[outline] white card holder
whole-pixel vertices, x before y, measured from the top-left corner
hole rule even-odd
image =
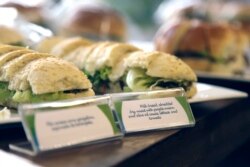
[[[145,131],[170,129],[186,127],[191,127],[195,125],[195,121],[190,105],[187,100],[184,89],[182,88],[172,88],[174,89],[157,90],[141,92],[121,93],[114,94],[110,94],[111,98],[111,108],[117,112],[118,117],[122,123],[122,131],[126,134],[140,132]]]
[[[28,104],[20,105],[18,109],[26,135],[28,139],[27,143],[10,144],[10,149],[30,155],[36,155],[40,153],[82,145],[87,145],[95,143],[108,141],[122,138],[123,134],[120,128],[120,123],[112,111],[109,106],[110,96],[106,95],[102,96],[97,96],[93,97],[70,100],[37,104]]]

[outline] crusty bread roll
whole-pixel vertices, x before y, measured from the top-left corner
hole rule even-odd
[[[48,37],[43,39],[39,42],[35,48],[35,50],[39,51],[37,52],[50,53],[53,47],[57,44],[65,39],[64,37],[58,36],[51,36],[53,37]]]
[[[14,59],[23,55],[24,54],[34,52],[34,51],[27,49],[21,49],[19,50],[11,51],[0,56],[0,69],[1,69],[3,65]]]
[[[1,45],[0,43],[0,56],[4,54],[12,51],[26,49],[23,47],[16,46],[6,45]]]
[[[51,55],[43,53],[44,54],[36,53],[27,53],[7,63],[3,66],[2,65],[1,72],[1,77],[0,75],[1,81],[8,81],[12,80],[12,79],[15,74],[29,63],[32,61],[42,58],[46,57],[51,56]]]
[[[160,28],[160,29],[157,33],[157,38],[155,38],[155,42],[157,43],[157,49],[163,51],[167,53],[173,53],[176,49],[178,46],[180,39],[189,29],[190,25],[189,26],[190,22],[186,21],[183,21],[181,25],[177,22],[172,23],[169,25],[170,24],[166,24]]]
[[[107,47],[104,53],[104,56],[102,57],[100,62],[106,65],[107,66],[112,67],[112,70],[109,76],[109,78],[111,81],[115,81],[122,77],[125,73],[126,69],[125,59],[133,52],[141,50],[140,49],[134,46],[129,44],[117,43],[118,44],[114,44],[111,46]]]
[[[85,69],[89,72],[93,74],[95,71],[100,69],[106,66],[112,68],[111,75],[110,73],[109,78],[111,81],[115,81],[118,79],[124,74],[125,70],[125,68],[118,68],[121,67],[119,63],[120,62],[130,53],[139,50],[138,48],[132,45],[122,43],[118,43],[106,42],[95,48],[88,58],[86,62]]]
[[[52,57],[48,57],[35,61],[31,66],[27,66],[28,69],[24,69],[24,76],[26,75],[31,88],[34,94],[40,94],[54,92],[69,90],[76,89],[90,89],[92,85],[85,75],[72,64],[63,60],[56,58]]]
[[[208,50],[209,45],[207,40],[208,36],[207,29],[208,29],[208,25],[204,24],[202,24],[199,22],[194,22],[189,24],[189,28],[179,37],[179,42],[176,47],[175,50],[185,51],[204,52]],[[182,26],[180,25],[179,25],[180,27]],[[186,26],[185,24],[184,26]]]
[[[155,45],[157,50],[162,51],[173,54],[181,58],[196,71],[206,71],[228,75],[234,73],[242,72],[245,67],[244,56],[244,52],[249,44],[244,33],[240,32],[230,25],[225,23],[208,23],[202,22],[195,20],[190,20],[188,21],[180,21],[173,25],[168,26],[164,26],[168,28],[160,28],[155,37]],[[179,30],[181,29],[185,29],[185,31]]]
[[[0,45],[0,89],[1,95],[0,100],[0,104],[7,105],[11,107],[15,107],[19,103],[26,103],[39,102],[59,100],[71,98],[90,96],[95,95],[92,89],[92,85],[84,73],[71,63],[61,59],[55,57],[47,53],[40,53],[30,50],[26,48],[22,48],[13,46],[4,45]]]
[[[146,75],[154,78],[158,78],[156,82],[163,80],[173,81],[177,83],[183,81],[187,81],[191,83],[191,85],[189,85],[185,91],[186,91],[188,97],[192,97],[196,92],[196,88],[195,83],[197,80],[196,74],[194,72],[189,66],[180,59],[172,55],[161,52],[153,51],[155,52],[136,52],[129,56],[126,60],[126,65],[130,68],[137,68],[144,69]],[[155,84],[157,83],[153,83],[150,87]]]
[[[87,47],[82,46],[78,48],[77,48],[64,57],[63,59],[73,63],[74,64],[81,69],[84,69],[86,62],[89,56],[92,52],[99,44],[100,43],[95,43]]]
[[[70,8],[60,27],[58,29],[58,34],[64,36],[73,36],[80,35],[87,38],[95,40],[109,40],[122,41],[126,39],[126,26],[122,16],[115,10],[102,5],[103,6],[93,5],[80,5],[75,7]]]
[[[4,26],[0,26],[0,43],[3,44],[13,44],[13,45],[22,43],[24,41],[24,37],[16,30],[10,27]]]
[[[78,37],[71,37],[73,38],[69,38],[61,41],[56,45],[53,48],[50,53],[58,57],[62,58],[66,55],[68,54],[75,49],[81,46],[86,46],[91,44],[92,42],[88,40]]]
[[[99,57],[100,59],[102,55],[103,57],[104,49],[107,47],[113,44],[112,42],[108,42],[104,41],[106,42],[101,42],[95,46],[95,47],[89,54],[88,59],[87,57],[86,62],[84,66],[84,69],[87,71],[92,75],[94,74],[97,69],[100,69],[100,66],[96,66],[98,65]]]
[[[53,46],[51,52],[56,49],[59,53],[63,53],[63,56],[54,55],[75,64],[79,68],[86,73],[93,84],[93,88],[97,94],[101,94],[119,92],[127,90],[137,91],[146,90],[150,90],[152,86],[155,89],[183,87],[187,93],[188,98],[192,96],[196,93],[196,88],[195,83],[197,79],[195,74],[189,66],[179,59],[174,56],[166,54],[162,52],[146,52],[130,44],[110,41],[105,41],[93,43],[85,45],[74,46],[70,44],[66,45],[61,45],[61,42],[65,44],[64,40]],[[143,80],[142,84],[146,83],[146,87],[143,85],[137,84],[137,80]],[[24,73],[28,74],[24,71],[17,76],[18,78],[26,76],[22,74]],[[139,68],[144,69],[141,71],[137,71],[133,68]],[[29,70],[29,66],[33,66],[32,62],[25,68]],[[19,85],[28,86],[27,82]],[[187,30],[178,31],[182,34]],[[63,50],[67,50],[64,55]],[[65,39],[66,42],[71,39]],[[21,86],[20,89],[26,88]],[[177,46],[180,43],[176,43]]]
[[[209,26],[208,33],[208,37],[207,39],[209,43],[210,55],[211,56],[214,58],[225,58],[227,57],[234,52],[234,34],[231,28],[228,24],[212,24]]]
[[[184,80],[197,81],[197,79],[196,75],[191,68],[180,59],[172,55],[160,52],[155,51],[153,52],[144,53],[136,52],[140,54],[132,54],[134,55],[128,57],[126,61],[127,66],[131,68],[135,68],[137,67],[142,68],[147,70],[146,73],[148,75],[154,77],[166,78],[170,78],[176,80]]]

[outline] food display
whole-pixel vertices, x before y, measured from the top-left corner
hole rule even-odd
[[[129,88],[134,91],[138,91],[152,89],[161,89],[168,88],[183,87],[186,92],[187,97],[192,97],[197,92],[195,84],[197,80],[196,76],[192,69],[185,63],[178,58],[174,56],[160,52],[149,52],[148,53],[142,52],[136,52],[130,55],[126,61],[129,70],[128,71],[126,79],[126,84],[127,82]]]
[[[196,76],[192,69],[181,60],[174,56],[161,52],[153,51],[155,52],[146,52],[132,45],[124,43],[112,42],[104,41],[106,42],[87,42],[83,39],[84,42],[80,45],[72,47],[71,46],[74,40],[78,39],[78,37],[65,39],[59,42],[56,42],[49,52],[50,53],[73,63],[87,74],[93,85],[94,90],[98,94],[112,93],[126,91],[142,91],[168,88],[183,87],[187,93],[187,97],[192,97],[196,92],[196,88],[194,84],[197,80]],[[40,44],[46,44],[46,41],[53,41],[52,36],[51,38],[45,39],[38,45],[38,49],[44,47]],[[59,37],[53,37],[57,39]]]
[[[228,160],[227,155],[235,155],[235,151],[249,139],[250,121],[249,102],[250,64],[249,5],[237,2],[192,0],[178,1],[174,0],[162,1],[132,1],[96,0],[92,1],[70,0],[37,0],[33,1],[15,0],[4,0],[0,5],[0,137],[0,158],[2,149],[8,153],[3,164],[10,166],[117,166],[150,166],[191,166],[195,164],[207,166],[216,166]],[[227,138],[232,140],[225,143]]]
[[[246,66],[245,55],[247,50],[249,46],[249,42],[246,33],[237,27],[224,23],[213,23],[205,22],[194,20],[182,20],[174,23],[168,24],[163,25],[158,31],[155,36],[155,46],[157,50],[165,52],[174,54],[182,59],[188,64],[196,71],[204,71],[213,73],[230,75],[231,74],[242,73]]]
[[[46,53],[40,53],[26,48],[8,45],[0,45],[0,79],[1,83],[0,92],[0,104],[5,106],[14,107],[21,103],[33,103],[51,101],[73,98],[80,97],[91,96],[95,95],[92,89],[91,90],[92,85],[85,75],[76,67],[72,64],[68,62],[58,58]]]

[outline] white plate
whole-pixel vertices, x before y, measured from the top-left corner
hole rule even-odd
[[[197,83],[197,87],[198,91],[196,95],[190,99],[188,101],[191,103],[203,102],[215,100],[229,99],[238,98],[243,98],[248,96],[247,93],[240,91],[232,89],[222,87],[206,84],[201,83]],[[21,121],[19,116],[16,114],[12,114],[10,119],[0,120],[0,127],[1,125],[2,124],[7,124],[16,123]]]
[[[191,103],[204,102],[208,101],[217,100],[228,99],[239,98],[243,98],[248,96],[248,94],[244,92],[236,90],[223,87],[212,85],[200,83],[197,83],[197,94],[188,101]]]
[[[196,71],[197,76],[199,77],[214,79],[232,80],[238,81],[249,82],[250,82],[250,69],[248,68],[246,68],[243,75],[235,75],[233,74],[229,75],[219,74],[206,72]]]
[[[18,114],[11,114],[11,117],[7,119],[4,119],[0,120],[0,126],[3,124],[8,124],[19,123],[21,120]]]

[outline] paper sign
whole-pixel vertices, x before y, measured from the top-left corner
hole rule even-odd
[[[55,147],[67,144],[73,144],[109,137],[114,135],[114,132],[111,123],[102,111],[96,106],[90,106],[88,107],[81,107],[70,109],[65,109],[56,111],[52,111],[40,112],[35,115],[35,126],[38,142],[40,148],[48,148]]]
[[[125,132],[134,132],[147,130],[167,128],[176,127],[193,124],[195,123],[189,104],[184,96],[179,96],[177,97],[170,97],[150,99],[134,100],[123,101],[117,102],[115,104],[116,111],[118,112],[119,116],[122,121],[124,128]]]
[[[25,117],[26,121],[26,127],[28,127],[32,134],[32,137],[40,150],[47,150],[69,146],[87,142],[109,138],[115,135],[119,130],[115,125],[114,119],[108,104],[103,104],[101,105],[83,106],[64,108],[59,109],[47,110],[39,112],[36,112],[32,115],[28,115]]]

